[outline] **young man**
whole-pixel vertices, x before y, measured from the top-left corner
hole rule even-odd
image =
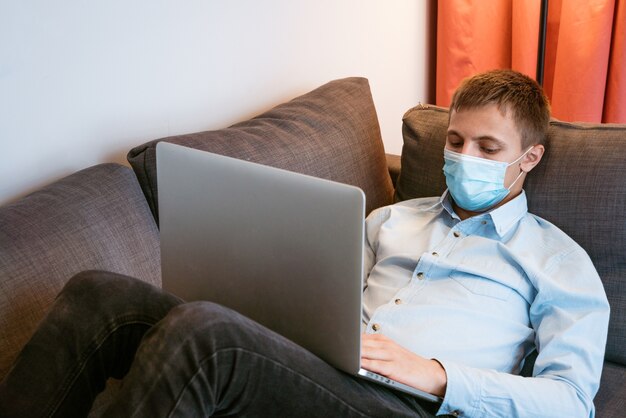
[[[371,249],[365,301],[365,317],[368,322],[363,366],[407,384],[444,396],[441,412],[459,411],[467,416],[593,416],[593,397],[598,389],[610,310],[599,278],[585,251],[552,224],[527,212],[526,197],[522,189],[526,175],[542,160],[550,115],[548,102],[536,82],[513,71],[492,71],[464,81],[452,98],[444,157],[444,171],[448,188],[441,199],[414,199],[372,212],[367,221],[367,234]],[[537,346],[538,354],[531,379],[517,376],[525,357]]]
[[[339,372],[302,348],[231,310],[206,302],[183,304],[180,300],[142,282],[105,272],[85,272],[72,278],[0,387],[1,416],[84,416],[109,375],[125,379],[107,416],[427,416],[447,414],[458,416],[593,417],[593,399],[599,384],[610,310],[599,278],[585,252],[555,226],[528,213],[522,186],[527,173],[541,161],[549,118],[549,105],[537,83],[513,71],[493,71],[465,80],[453,98],[444,157],[448,191],[440,198],[418,199],[379,209],[368,217],[366,228],[366,284],[364,299],[363,367],[444,398],[442,405],[431,404]],[[518,377],[524,358],[536,348],[538,353],[531,378]]]

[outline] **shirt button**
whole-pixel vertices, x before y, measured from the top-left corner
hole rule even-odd
[[[456,238],[460,237],[460,233],[458,231],[454,231],[453,233],[454,237],[458,237]]]
[[[402,302],[402,300],[398,298],[399,299],[395,299],[394,303],[397,305],[400,305]]]
[[[424,277],[424,273],[422,272],[418,272],[417,274],[417,278],[420,280],[422,280]]]
[[[458,417],[462,414],[459,411],[455,410],[456,411],[452,411],[451,414],[451,415],[455,417]]]
[[[484,220],[480,223],[482,223],[482,225],[486,225],[487,223],[488,222]]]
[[[373,331],[377,331],[382,327],[378,324],[376,323],[372,325],[372,327]]]
[[[436,257],[437,257],[440,255],[436,252],[432,252],[432,255]]]

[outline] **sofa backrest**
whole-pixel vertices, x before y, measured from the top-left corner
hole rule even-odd
[[[82,270],[99,269],[130,275],[160,286],[160,255],[158,230],[134,174],[130,168],[115,164],[103,164],[77,172],[46,187],[12,204],[0,207],[0,380],[5,375],[20,349],[30,337],[58,293],[69,278]]]
[[[278,106],[250,120],[239,123],[224,129],[170,137],[149,142],[130,150],[128,160],[135,171],[151,208],[158,222],[158,204],[156,162],[156,145],[160,140],[233,157],[357,186],[364,190],[367,200],[367,212],[392,202],[393,188],[387,168],[385,154],[376,112],[367,79],[362,78],[347,78],[330,82],[310,92]]]
[[[528,176],[524,187],[527,194],[530,212],[555,224],[582,246],[587,251],[600,275],[611,306],[611,315],[605,359],[626,366],[626,264],[626,125],[577,123],[552,121],[545,154],[541,162]],[[401,171],[397,182],[395,199],[399,201],[413,198],[440,195],[446,188],[443,172],[443,149],[445,142],[448,118],[448,109],[421,105],[407,111],[403,118],[403,131],[404,141],[401,163]]]

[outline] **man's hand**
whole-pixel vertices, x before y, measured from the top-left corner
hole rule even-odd
[[[362,334],[362,343],[361,362],[363,368],[416,388],[441,397],[445,395],[447,380],[446,372],[438,361],[426,359],[409,351],[382,334]]]

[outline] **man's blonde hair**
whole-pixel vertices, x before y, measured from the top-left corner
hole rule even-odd
[[[536,144],[545,144],[550,118],[550,104],[541,87],[531,78],[521,73],[511,70],[493,70],[464,79],[452,97],[450,109],[457,112],[466,109],[470,109],[492,104],[496,104],[503,114],[511,111],[516,125],[520,132],[522,150]]]

